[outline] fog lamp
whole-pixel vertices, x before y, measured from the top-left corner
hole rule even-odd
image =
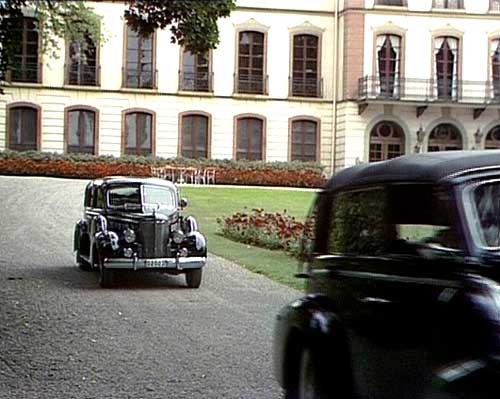
[[[173,234],[172,238],[173,240],[176,244],[180,244],[184,239],[184,234],[182,230],[176,230],[178,231],[174,231]]]
[[[133,255],[133,250],[130,248],[125,248],[123,252],[124,252],[124,256],[128,258],[131,258]]]
[[[179,252],[179,256],[182,257],[187,257],[188,255],[188,249],[186,248],[181,248]]]
[[[128,243],[133,243],[136,239],[136,235],[133,229],[128,228],[123,232],[124,240]]]

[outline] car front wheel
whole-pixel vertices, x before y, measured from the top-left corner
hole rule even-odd
[[[190,271],[186,272],[185,277],[187,286],[190,288],[199,288],[202,278],[202,269],[200,268],[201,269],[197,269]]]

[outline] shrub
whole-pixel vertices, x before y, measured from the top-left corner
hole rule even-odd
[[[305,223],[298,221],[285,210],[281,213],[268,213],[261,209],[252,209],[250,213],[240,212],[236,213],[231,216],[221,219],[216,219],[219,226],[219,233],[225,237],[240,242],[270,249],[282,249],[297,257],[301,254],[302,245],[311,241],[313,230],[313,223],[310,221]]]
[[[216,169],[216,182],[220,184],[280,186],[299,187],[322,187],[326,181],[323,172],[324,167],[317,163],[293,162],[273,162],[195,159],[134,156],[129,155],[120,157],[108,156],[97,156],[86,154],[65,154],[33,151],[19,152],[6,150],[0,152],[0,174],[31,175],[82,178],[95,178],[113,175],[141,176],[151,176],[151,166],[183,166],[201,169],[212,167]]]

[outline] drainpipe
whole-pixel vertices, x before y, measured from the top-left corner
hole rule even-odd
[[[330,171],[331,175],[333,175],[335,168],[336,154],[335,154],[337,138],[337,127],[336,123],[337,115],[337,110],[338,70],[339,63],[338,61],[339,47],[338,43],[339,29],[339,4],[340,0],[334,0],[335,4],[335,9],[333,26],[334,30],[334,46],[333,79],[333,86],[332,90],[333,94],[332,113],[332,142],[331,147],[330,162],[331,166]]]

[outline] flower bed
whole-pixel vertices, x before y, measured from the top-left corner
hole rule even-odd
[[[297,257],[303,252],[301,251],[303,243],[309,243],[313,233],[313,225],[311,221],[305,223],[297,221],[294,217],[287,214],[286,210],[281,213],[268,213],[261,209],[253,209],[250,213],[239,212],[223,219],[217,219],[221,235],[232,240],[256,246],[272,249],[282,249]]]
[[[209,167],[216,168],[216,184],[304,187],[322,187],[325,182],[322,166],[314,163],[290,162],[237,161],[227,160],[196,160],[180,158],[174,158],[168,159],[157,157],[125,156],[121,157],[105,156],[95,156],[84,154],[65,154],[30,151],[22,152],[0,151],[0,174],[19,175],[30,175],[81,178],[95,178],[114,175],[137,176],[143,177],[151,175],[151,166],[188,166],[202,169]]]

